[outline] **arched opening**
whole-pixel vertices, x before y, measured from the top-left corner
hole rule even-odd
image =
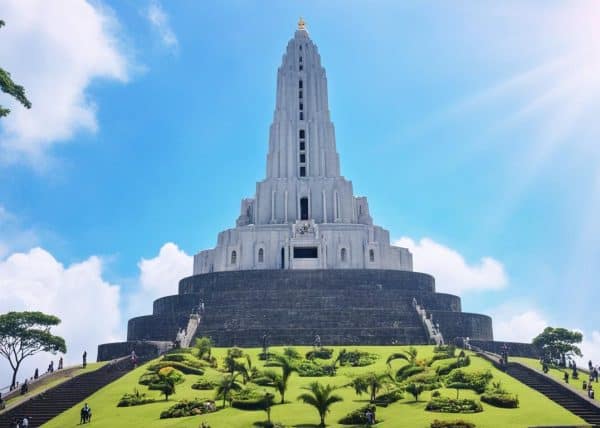
[[[281,260],[280,265],[281,263],[281,269],[284,269],[285,267],[285,251],[283,247],[281,249]]]
[[[264,261],[264,251],[261,247],[258,252],[258,261],[259,263],[263,263]]]
[[[305,131],[306,130],[303,129],[299,130],[299,138],[303,139],[304,137],[305,139]]]
[[[375,260],[375,256],[374,251],[375,250],[371,249],[369,251],[369,258],[370,262],[374,262]]]
[[[231,253],[230,262],[232,264],[236,264],[237,262],[237,253],[234,249]]]
[[[299,89],[302,89],[303,87],[303,81],[301,80],[299,80]]]
[[[342,248],[340,253],[341,261],[344,262],[346,261],[347,255],[347,250],[344,248]]]
[[[308,197],[304,197],[300,199],[300,219],[303,220],[308,220],[309,214]]]

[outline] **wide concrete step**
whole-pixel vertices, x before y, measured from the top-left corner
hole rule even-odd
[[[543,394],[555,402],[594,426],[600,425],[600,409],[596,406],[566,387],[527,367],[513,363],[509,363],[506,369],[507,374],[511,375],[523,383]]]

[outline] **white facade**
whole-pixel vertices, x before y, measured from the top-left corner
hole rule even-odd
[[[256,197],[242,200],[241,213],[234,228],[220,232],[216,248],[199,252],[194,258],[194,274],[223,271],[262,269],[362,269],[369,268],[403,270],[412,270],[412,254],[406,249],[390,245],[388,230],[373,225],[366,197],[354,197],[352,183],[340,175],[339,158],[336,148],[334,127],[329,114],[326,75],[316,46],[310,39],[305,28],[301,25],[288,45],[278,72],[276,106],[270,131],[266,179],[256,184]]]

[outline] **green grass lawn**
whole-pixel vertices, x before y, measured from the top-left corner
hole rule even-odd
[[[494,377],[493,382],[500,381],[509,392],[518,394],[521,406],[517,409],[501,409],[483,403],[484,412],[466,415],[434,413],[423,410],[432,393],[425,391],[415,403],[411,395],[406,394],[404,399],[385,408],[377,407],[377,417],[384,420],[377,427],[427,427],[435,419],[463,419],[473,422],[479,427],[519,427],[559,425],[586,426],[585,422],[537,392],[496,369],[487,360],[471,355],[471,366],[465,367],[465,371],[490,370]],[[198,376],[187,375],[184,383],[178,385],[176,393],[168,402],[162,401],[155,403],[132,407],[118,408],[116,404],[124,393],[130,393],[136,388],[146,392],[147,388],[136,383],[146,369],[142,366],[84,400],[93,408],[93,427],[100,428],[141,427],[147,428],[198,427],[203,420],[213,428],[251,428],[253,423],[267,419],[264,411],[245,411],[229,408],[211,414],[173,419],[159,419],[160,413],[178,400],[196,398],[214,399],[214,391],[197,391],[190,388]],[[317,410],[297,401],[296,397],[303,392],[302,387],[315,380],[325,384],[344,386],[355,375],[371,371],[384,372],[387,368],[385,361],[391,353],[409,349],[401,346],[378,347],[359,346],[355,348],[380,355],[379,361],[369,366],[356,368],[339,368],[336,377],[305,378],[292,373],[286,395],[286,403],[272,407],[272,420],[282,423],[286,426],[316,426],[319,421]],[[327,418],[328,426],[339,427],[338,420],[348,413],[367,404],[368,395],[357,396],[352,388],[341,388],[337,392],[345,401],[334,404]],[[81,403],[46,424],[44,428],[68,428],[78,426]],[[418,346],[418,359],[432,357],[433,346]],[[263,362],[258,360],[259,349],[245,349],[252,357],[253,365],[262,368]],[[212,350],[221,365],[227,349],[217,348]],[[208,369],[204,377],[218,379],[222,374],[216,370]],[[463,389],[460,393],[461,398],[478,398],[476,393]],[[456,397],[456,391],[442,388],[440,392],[443,396]],[[403,361],[393,361],[394,370],[407,363]],[[148,396],[159,398],[159,391],[147,391]],[[303,354],[311,347],[294,347]],[[282,352],[282,347],[272,347],[269,352]],[[346,347],[349,351],[355,347]],[[258,387],[265,390],[270,388]],[[336,351],[342,347],[335,347]]]
[[[78,375],[96,370],[106,364],[105,362],[100,362],[98,363],[89,363],[85,369],[81,367],[67,367],[61,370],[57,370],[50,375],[43,377],[37,381],[29,385],[29,392],[23,395],[18,394],[18,395],[11,397],[6,400],[6,408],[0,412],[1,413],[26,400],[66,381],[69,380]]]

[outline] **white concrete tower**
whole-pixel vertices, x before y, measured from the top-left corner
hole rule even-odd
[[[334,126],[330,119],[326,76],[317,47],[309,37],[304,21],[300,19],[295,35],[289,42],[277,75],[277,94],[273,122],[270,128],[266,178],[257,184],[255,197],[242,200],[241,213],[234,228],[220,233],[216,248],[200,252],[194,259],[194,274],[218,271],[256,269],[337,269],[367,268],[412,270],[412,257],[407,249],[390,246],[388,231],[373,225],[366,197],[354,197],[352,183],[341,176],[339,158],[336,147]]]

